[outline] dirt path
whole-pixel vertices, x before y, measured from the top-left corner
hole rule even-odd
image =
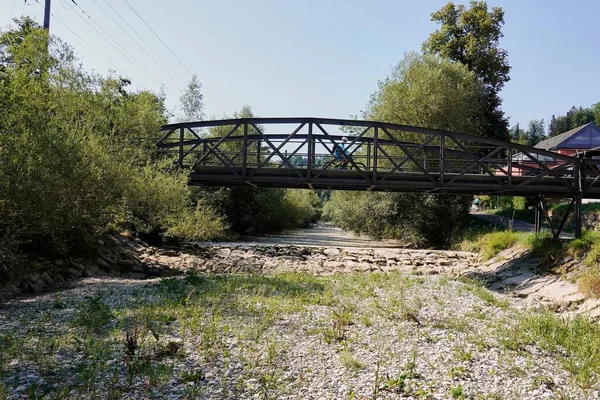
[[[512,229],[516,231],[531,232],[535,231],[535,225],[524,221],[496,215],[484,213],[472,213],[472,215],[479,219],[484,220],[493,224],[509,227],[512,225]],[[566,232],[562,232],[559,238],[566,239],[570,239],[574,238],[574,235]],[[543,227],[543,232],[550,232],[550,229]]]
[[[256,237],[243,238],[243,243],[252,244],[272,244],[283,245],[331,247],[377,248],[398,248],[407,247],[407,244],[396,240],[376,240],[365,237],[359,237],[328,224],[316,224],[309,228],[292,230],[281,234]],[[235,242],[237,243],[219,243],[223,245],[238,244],[242,242]]]

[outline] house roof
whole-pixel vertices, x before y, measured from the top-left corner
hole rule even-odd
[[[536,148],[548,150],[559,149],[590,149],[600,146],[600,128],[592,122],[581,126],[542,141],[535,145]]]

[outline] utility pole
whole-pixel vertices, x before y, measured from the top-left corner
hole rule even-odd
[[[51,0],[45,0],[45,4],[44,23],[44,29],[46,29],[49,33],[50,25],[51,5]]]

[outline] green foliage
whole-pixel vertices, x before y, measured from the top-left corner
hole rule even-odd
[[[50,52],[46,51],[47,33],[31,20],[26,18],[17,21],[18,29],[0,34],[0,168],[0,270],[0,277],[13,276],[19,271],[26,273],[27,258],[37,255],[47,256],[66,255],[89,238],[110,228],[163,233],[169,236],[199,239],[220,236],[225,228],[210,209],[198,209],[190,202],[190,192],[183,174],[171,174],[163,163],[153,163],[154,143],[160,135],[159,127],[166,122],[163,96],[146,91],[130,91],[128,79],[116,77],[101,77],[83,72],[71,48],[55,38],[50,38]]]
[[[97,296],[95,297],[88,297],[85,302],[79,304],[75,314],[75,318],[73,322],[74,326],[82,327],[91,332],[98,332],[110,322],[113,316],[113,313],[109,306],[103,301],[101,297]]]
[[[549,127],[548,135],[552,137],[590,122],[595,122],[595,124],[600,126],[600,102],[585,108],[580,106],[579,108],[572,106],[570,110],[564,115],[554,116],[553,114]]]
[[[570,372],[580,386],[584,388],[589,388],[596,384],[600,378],[600,326],[580,316],[567,320],[549,312],[540,314],[525,315],[520,318],[520,329],[524,336],[523,341],[527,343],[535,343],[554,351],[558,350],[566,352],[562,364],[565,369]]]
[[[501,251],[509,248],[518,242],[518,236],[517,232],[511,231],[502,231],[500,232],[495,232],[487,234],[481,237],[478,242],[479,251],[482,255],[483,260],[489,260]]]
[[[393,69],[390,77],[380,83],[378,91],[373,94],[363,117],[367,119],[463,132],[477,133],[476,121],[482,109],[481,96],[482,87],[476,76],[463,65],[430,55],[409,54]],[[458,231],[467,216],[470,202],[467,197],[392,193],[369,193],[335,192],[324,208],[324,216],[344,229],[377,237],[391,237],[409,240],[417,244],[439,247],[449,246],[454,232]],[[407,141],[416,140],[413,133],[396,133],[399,139]]]
[[[193,199],[202,206],[216,211],[222,217],[232,234],[257,234],[270,233],[306,225],[311,222],[315,222],[319,218],[320,200],[314,192],[302,190],[269,189],[245,187],[217,188],[208,188],[194,189]],[[225,142],[219,146],[232,156],[241,152],[242,148],[239,142],[229,143]],[[250,106],[246,105],[240,111],[234,112],[232,118],[251,118],[256,117]],[[212,128],[208,133],[208,137],[219,137],[227,135],[231,128],[226,126]],[[255,134],[255,127],[249,127],[249,135]],[[300,157],[293,162],[303,162]]]
[[[362,362],[357,359],[348,351],[342,351],[340,358],[343,366],[348,369],[351,370],[355,371],[359,371],[365,368],[366,365]]]
[[[180,119],[184,122],[191,122],[203,120],[204,114],[203,110],[204,108],[204,97],[201,91],[202,86],[198,79],[198,77],[195,73],[192,77],[180,99],[181,107],[183,111],[183,114]]]
[[[497,6],[489,10],[486,2],[472,0],[468,9],[464,4],[456,5],[451,2],[432,14],[432,20],[440,24],[440,29],[432,33],[428,39],[422,46],[425,51],[462,63],[475,73],[485,86],[482,95],[484,99],[483,115],[479,120],[478,132],[481,136],[508,139],[508,123],[501,108],[501,100],[499,93],[504,85],[509,79],[510,68],[507,58],[507,52],[499,47],[499,41],[502,36],[501,28],[504,23],[504,11]]]
[[[372,96],[364,117],[367,119],[468,133],[477,134],[477,125],[475,121],[482,111],[481,94],[482,88],[474,73],[468,71],[466,66],[430,55],[422,55],[410,53],[393,68],[390,76],[379,84],[379,89]]]
[[[493,210],[489,212],[489,213],[503,217],[507,218],[510,222],[514,219],[523,221],[531,223],[535,223],[535,209],[519,209],[515,207],[508,207],[506,208],[502,208],[497,210]]]
[[[378,238],[395,238],[407,240],[419,245],[442,247],[449,246],[455,233],[463,226],[464,219],[468,211],[469,203],[464,197],[452,196],[441,196],[414,194],[358,192],[333,192],[330,201],[324,205],[324,216],[343,229]]]
[[[452,398],[457,399],[463,399],[465,398],[464,393],[464,391],[461,385],[457,385],[456,387],[451,388],[450,395],[451,393]]]
[[[578,287],[581,293],[588,297],[596,298],[600,298],[600,271],[596,268],[595,268],[588,271],[581,276],[578,281]]]
[[[270,189],[263,189],[240,187],[230,188],[206,188],[198,189],[196,196],[200,199],[202,203],[220,213],[233,233],[240,234],[258,234],[275,232],[300,226],[313,222],[318,215],[319,200],[315,192],[304,190]]]
[[[545,124],[543,119],[541,120],[534,120],[530,121],[527,131],[525,133],[525,144],[528,146],[534,146],[541,141],[545,139],[546,135],[545,130]]]

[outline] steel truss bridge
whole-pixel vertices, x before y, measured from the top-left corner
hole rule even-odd
[[[441,130],[371,121],[316,118],[246,118],[179,123],[162,126],[164,134],[157,144],[159,152],[172,156],[179,167],[190,169],[189,183],[193,185],[233,186],[413,192],[446,194],[532,196],[537,198],[536,229],[540,229],[542,217],[550,221],[543,198],[571,198],[570,208],[557,230],[551,225],[556,237],[560,233],[570,212],[574,208],[576,223],[576,237],[581,235],[581,198],[600,198],[600,160],[573,157],[504,141]],[[335,150],[344,136],[349,138],[346,164],[333,162]]]

